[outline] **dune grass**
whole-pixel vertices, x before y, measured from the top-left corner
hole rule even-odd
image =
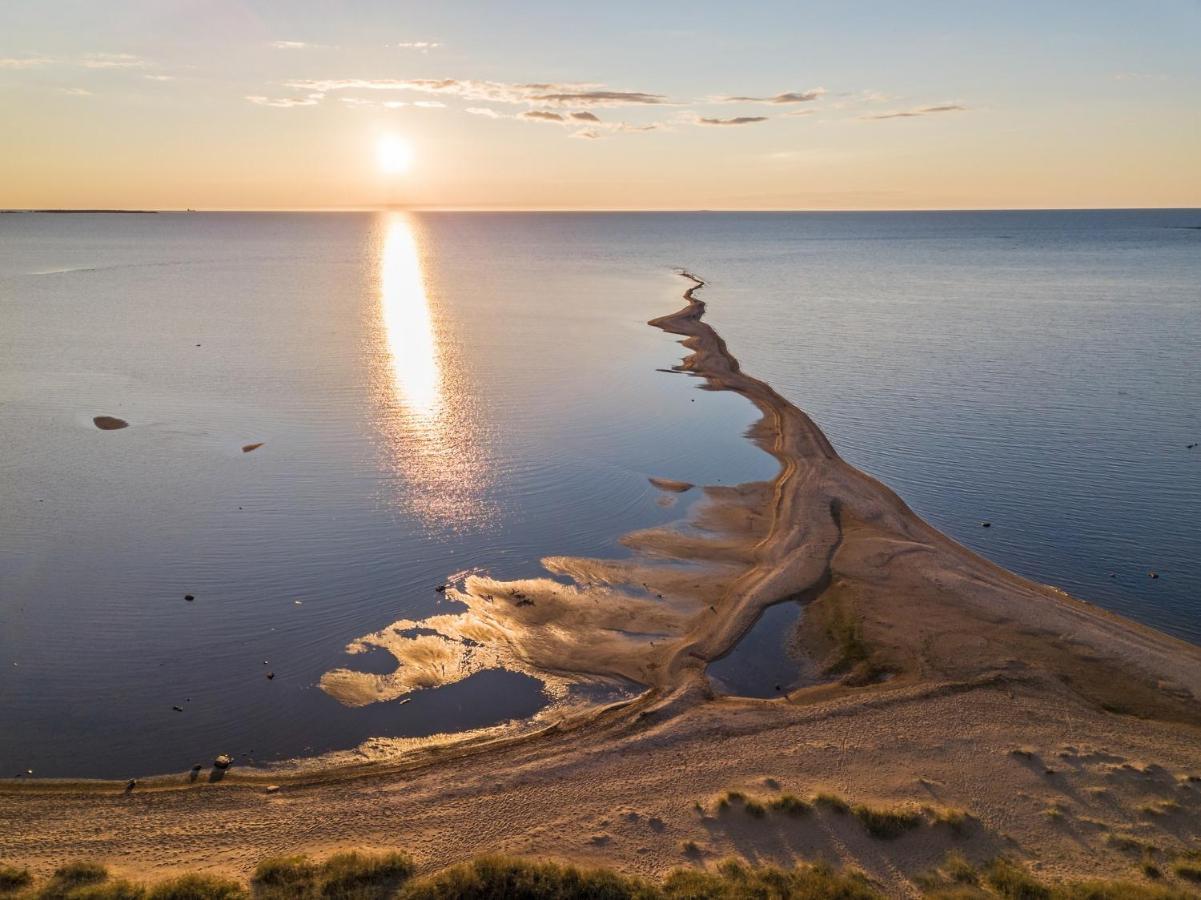
[[[332,856],[319,864],[302,855],[276,857],[263,860],[256,869],[251,882],[254,897],[264,900],[315,900],[319,898],[352,898],[356,900],[380,900],[394,895],[399,887],[413,875],[415,867],[411,858],[402,853],[371,854],[344,852]]]
[[[770,800],[767,804],[769,810],[774,813],[780,813],[796,817],[802,816],[810,812],[810,805],[803,800],[791,794],[783,794]]]
[[[885,839],[894,839],[909,831],[920,827],[925,821],[920,809],[906,806],[887,808],[872,807],[860,804],[852,807],[851,812],[864,826],[873,837]]]
[[[412,860],[403,853],[368,854],[347,851],[317,862],[305,856],[282,856],[262,861],[248,886],[213,875],[189,874],[147,885],[111,878],[104,867],[94,863],[70,863],[38,885],[22,869],[0,866],[8,897],[24,900],[506,900],[513,897],[528,900],[762,900],[877,900],[886,896],[860,872],[836,869],[825,863],[802,863],[792,868],[753,866],[731,859],[710,868],[680,868],[658,882],[598,868],[502,856],[485,856],[416,878]],[[915,879],[925,897],[952,900],[991,898],[1013,900],[1183,900],[1196,894],[1168,884],[1090,881],[1046,885],[1020,863],[1002,856],[979,868],[960,853],[952,850],[938,868]],[[1201,863],[1188,854],[1178,857],[1174,873],[1183,880],[1201,881]],[[890,822],[898,810],[874,810]]]
[[[32,882],[32,876],[27,869],[4,865],[0,865],[0,894],[12,893],[24,889]]]
[[[844,814],[850,811],[851,807],[849,803],[839,795],[827,792],[819,792],[813,798],[813,804],[818,807],[840,814]]]

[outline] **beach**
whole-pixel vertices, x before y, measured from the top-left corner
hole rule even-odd
[[[602,704],[565,701],[525,724],[436,739],[378,739],[353,750],[277,766],[140,779],[131,791],[119,782],[5,781],[0,787],[0,858],[44,873],[67,857],[99,857],[116,871],[150,877],[194,868],[244,876],[266,854],[403,847],[428,871],[483,852],[505,852],[601,864],[648,876],[734,854],[758,863],[820,858],[861,869],[891,895],[913,895],[918,877],[956,847],[974,861],[1010,854],[1049,878],[1135,877],[1146,846],[1166,862],[1201,838],[1201,649],[1004,570],[929,526],[886,486],[842,460],[810,416],[742,368],[720,335],[705,322],[700,279],[686,272],[685,306],[650,323],[680,339],[688,354],[675,369],[751,401],[761,416],[750,436],[780,464],[771,481],[707,487],[687,529],[660,526],[625,535],[629,558],[547,557],[548,576],[506,581],[469,573],[446,588],[457,610],[422,621],[419,636],[408,619],[361,639],[357,649],[383,648],[400,663],[392,674],[330,670],[320,686],[345,704],[372,704],[493,668],[531,674],[565,698],[579,682],[643,684],[635,697]],[[729,652],[769,606],[795,599],[805,604],[797,640],[823,677],[766,701],[716,696],[704,674],[708,664]],[[874,838],[856,818],[817,805],[805,817],[755,816],[721,798],[731,790],[753,800],[832,793],[854,804],[913,810],[913,825],[894,841]]]

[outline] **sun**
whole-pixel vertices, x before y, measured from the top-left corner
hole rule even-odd
[[[377,162],[381,171],[386,174],[400,174],[408,171],[411,166],[413,158],[413,152],[411,144],[406,140],[396,135],[384,135],[378,139],[376,147]]]

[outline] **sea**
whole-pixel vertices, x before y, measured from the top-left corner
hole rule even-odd
[[[398,700],[349,708],[319,689],[321,674],[339,667],[388,672],[396,663],[385,651],[348,656],[347,643],[397,622],[449,612],[454,604],[438,588],[474,571],[505,579],[540,576],[545,555],[624,556],[623,533],[686,520],[701,491],[666,496],[649,477],[719,485],[773,478],[777,463],[745,437],[757,414],[747,401],[672,370],[686,351],[646,321],[682,306],[683,268],[703,279],[707,316],[745,368],[811,414],[846,460],[884,481],[934,526],[1009,569],[1196,644],[1201,634],[1201,210],[806,213],[477,213],[388,211],[334,213],[0,214],[0,777],[121,778],[186,771],[225,752],[247,767],[353,748],[372,737],[417,738],[527,721],[554,702],[534,677],[496,669]],[[737,652],[723,661],[728,683],[739,683]],[[96,416],[119,417],[128,428],[100,430]]]

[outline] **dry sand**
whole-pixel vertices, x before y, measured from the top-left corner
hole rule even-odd
[[[912,894],[914,878],[954,846],[976,860],[1007,852],[1052,878],[1094,876],[1140,878],[1141,841],[1162,864],[1201,836],[1201,650],[1015,575],[965,549],[921,520],[888,488],[842,461],[813,421],[768,386],[745,374],[711,328],[692,282],[683,310],[650,323],[676,335],[691,352],[678,368],[704,379],[706,388],[739,392],[763,413],[752,435],[781,465],[772,482],[706,489],[706,502],[688,527],[630,534],[631,560],[550,558],[543,564],[571,584],[549,578],[507,583],[472,575],[447,591],[462,611],[421,622],[425,634],[405,639],[406,621],[352,643],[351,650],[385,646],[400,663],[390,676],[334,670],[321,686],[347,704],[377,703],[498,665],[537,675],[560,697],[574,681],[635,682],[646,687],[635,699],[600,709],[557,705],[531,723],[436,741],[372,741],[353,753],[292,764],[267,773],[233,769],[220,782],[176,776],[148,780],[128,794],[112,783],[6,782],[0,789],[0,858],[44,871],[68,857],[99,857],[119,870],[152,875],[193,867],[244,874],[265,854],[346,847],[410,849],[427,869],[493,850],[601,863],[648,875],[733,854],[758,862],[822,857],[860,867],[891,894]],[[790,598],[808,602],[798,638],[829,672],[825,681],[771,701],[715,697],[703,672],[708,662],[729,651],[768,605]],[[870,838],[854,818],[827,811],[759,819],[715,802],[728,788],[763,797],[831,790],[859,803],[928,805],[927,824],[893,842]],[[945,807],[966,810],[972,818],[961,835],[934,820]],[[684,841],[695,841],[701,856],[684,855]]]

